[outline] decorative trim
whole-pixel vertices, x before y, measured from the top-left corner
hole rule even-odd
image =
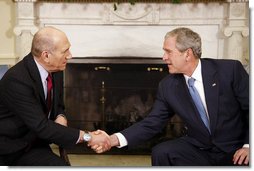
[[[238,26],[240,27],[226,27],[224,31],[224,35],[228,37],[232,36],[233,32],[241,32],[242,36],[244,37],[248,37],[249,35],[249,28],[247,27],[242,27]]]
[[[232,3],[246,3],[250,1],[248,0],[227,0],[227,2]]]
[[[219,2],[224,3],[222,2],[235,3],[247,3],[250,1],[248,0],[13,0],[13,2],[57,2],[55,3],[60,2],[65,3],[63,2],[72,3],[70,2],[77,3],[111,3],[109,2],[116,3],[137,3],[204,3]]]
[[[37,2],[37,0],[12,0],[15,2]]]
[[[0,54],[0,65],[13,65],[17,63],[18,59],[18,57],[14,54]]]
[[[226,2],[229,0],[36,0],[34,1],[41,2],[74,2],[81,3],[79,2],[94,3],[103,3],[107,2],[120,3],[128,2],[137,3],[141,2],[144,3],[197,3],[202,2],[206,3],[213,2]],[[25,0],[14,0],[17,1],[27,1]],[[29,1],[33,1],[31,0],[26,0]],[[237,0],[240,1],[242,0]],[[233,1],[235,0],[231,0]]]
[[[20,36],[21,35],[23,31],[29,31],[33,36],[38,30],[39,29],[35,26],[27,25],[29,26],[17,26],[14,28],[14,32],[16,36]]]

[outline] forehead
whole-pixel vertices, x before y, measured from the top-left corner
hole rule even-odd
[[[164,41],[163,48],[166,49],[171,49],[175,48],[176,40],[176,36],[172,37],[173,36],[171,36],[167,37]]]
[[[69,41],[67,37],[62,37],[60,38],[59,38],[56,44],[58,48],[56,48],[63,51],[69,48],[71,47],[69,46],[71,46]]]

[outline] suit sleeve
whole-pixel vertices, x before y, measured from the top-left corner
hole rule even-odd
[[[30,130],[36,134],[36,136],[51,143],[55,143],[64,147],[75,145],[77,140],[79,137],[79,130],[62,126],[59,124],[57,124],[50,120],[48,120],[44,114],[43,109],[40,102],[36,96],[36,88],[29,84],[24,81],[25,80],[13,77],[9,77],[9,78],[5,80],[3,84],[4,92],[2,92],[4,102],[8,109],[22,121]],[[28,82],[32,82],[32,80],[28,80]]]
[[[234,91],[235,91],[234,93],[240,105],[242,112],[242,117],[244,125],[245,134],[244,135],[244,142],[245,144],[249,144],[249,76],[246,71],[243,67],[241,63],[238,61],[236,61],[234,67]]]
[[[141,121],[122,131],[121,132],[125,137],[127,140],[129,148],[138,144],[142,143],[151,138],[162,131],[162,130],[166,125],[169,119],[173,113],[168,105],[163,95],[163,87],[161,83],[160,84],[158,90],[156,99],[152,110],[146,118],[145,118]]]

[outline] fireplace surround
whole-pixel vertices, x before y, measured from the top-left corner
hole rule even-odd
[[[72,52],[74,57],[107,57],[114,56],[161,57],[163,38],[168,31],[181,26],[188,27],[199,33],[202,39],[202,43],[203,57],[236,59],[240,61],[245,65],[249,65],[249,0],[184,0],[176,4],[166,0],[155,1],[155,0],[136,1],[135,5],[130,5],[130,3],[119,3],[115,11],[113,5],[115,1],[101,0],[71,0],[67,3],[63,0],[14,0],[16,8],[16,24],[14,31],[16,38],[16,52],[17,60],[21,60],[25,55],[29,53],[33,36],[38,29],[45,26],[54,26],[64,31],[67,35],[72,45]],[[9,63],[13,63],[13,59],[9,59]]]

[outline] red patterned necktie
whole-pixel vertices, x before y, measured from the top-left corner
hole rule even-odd
[[[47,105],[47,110],[48,108],[47,112],[47,116],[48,115],[51,109],[52,101],[51,94],[53,86],[52,81],[52,75],[50,74],[48,74],[48,76],[46,80],[47,80],[47,100],[46,98]]]

